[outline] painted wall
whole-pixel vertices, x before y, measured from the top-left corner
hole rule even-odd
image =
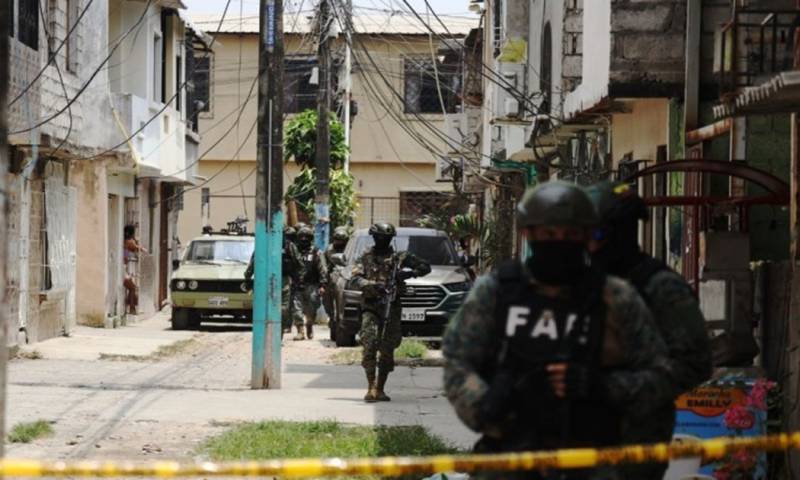
[[[615,169],[624,155],[632,152],[634,160],[650,160],[654,162],[656,158],[658,145],[668,145],[669,121],[669,99],[640,99],[624,103],[630,109],[630,113],[616,114],[612,115],[612,154]]]
[[[550,2],[538,2],[531,6],[529,20],[530,30],[529,34],[528,65],[529,93],[537,93],[541,91],[540,84],[540,74],[543,69],[541,59],[542,50],[543,28],[546,23],[550,23],[552,39],[551,66],[552,72],[550,90],[552,101],[552,112],[556,115],[560,115],[563,100],[562,91],[562,72],[564,66],[562,62],[564,37],[564,4],[560,0]]]
[[[205,158],[214,159],[233,158],[252,161],[256,158],[255,130],[257,92],[255,88],[248,102],[247,98],[257,72],[257,34],[220,34],[215,45],[211,84],[213,99],[210,113],[200,114],[201,152],[208,152]],[[353,80],[353,99],[358,103],[359,113],[353,122],[352,139],[352,163],[394,163],[401,157],[405,163],[435,163],[435,157],[422,147],[398,124],[398,120],[387,114],[375,94],[385,99],[406,127],[435,145],[443,146],[444,142],[424,126],[423,122],[412,115],[403,113],[403,105],[400,99],[391,91],[364,54],[356,54],[363,66],[355,70]],[[392,41],[366,38],[355,41],[364,43],[384,76],[397,92],[403,93],[403,55],[430,55],[428,38],[423,36],[406,36]],[[290,34],[285,42],[287,55],[312,54],[306,41],[301,48],[302,38]],[[439,129],[445,128],[441,113],[423,116]],[[240,54],[244,62],[240,70],[238,65]],[[367,86],[368,80],[375,90],[374,95]],[[239,110],[241,105],[246,105],[240,117]]]

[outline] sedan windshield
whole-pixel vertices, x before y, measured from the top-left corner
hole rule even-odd
[[[248,263],[251,255],[254,250],[254,241],[233,240],[229,241],[221,240],[199,240],[191,243],[186,259],[187,261],[204,262],[211,262],[228,261],[242,263]]]
[[[440,236],[396,236],[392,243],[393,246],[396,251],[409,251],[422,259],[431,265],[446,266],[453,266],[458,265],[457,255],[450,240],[446,237]],[[366,235],[357,238],[355,247],[354,254],[348,257],[352,262],[359,258],[370,248],[374,245],[373,237]]]

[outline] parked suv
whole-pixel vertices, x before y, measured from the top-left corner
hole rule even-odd
[[[466,272],[460,262],[453,243],[444,232],[431,229],[413,228],[399,228],[392,244],[396,251],[409,251],[428,262],[433,270],[423,277],[406,280],[404,290],[400,292],[402,329],[404,335],[439,339],[453,313],[459,308],[472,285]],[[340,261],[336,283],[336,315],[331,320],[331,331],[337,346],[351,346],[355,344],[355,336],[361,326],[361,293],[345,288],[351,277],[353,265],[374,243],[367,229],[360,229],[352,236]]]
[[[173,274],[170,284],[170,293],[172,308],[171,327],[176,330],[199,327],[203,319],[209,319],[213,317],[214,321],[251,321],[252,298],[249,292],[252,286],[244,278],[244,274],[254,249],[254,239],[252,235],[222,232],[203,235],[194,239],[188,244],[182,259]]]

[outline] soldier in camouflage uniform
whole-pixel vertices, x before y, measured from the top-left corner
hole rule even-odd
[[[602,182],[589,188],[588,193],[600,216],[601,226],[596,232],[593,262],[611,274],[628,280],[638,291],[647,304],[668,348],[676,395],[692,389],[711,377],[712,370],[711,352],[704,317],[692,289],[682,277],[663,263],[642,252],[638,244],[638,222],[648,218],[648,211],[644,202],[627,183]],[[675,421],[674,398],[664,398],[645,416],[630,414],[624,420],[623,440],[626,444],[668,442],[672,439]],[[662,479],[668,464],[627,465],[624,470],[628,479]]]
[[[396,235],[395,227],[387,223],[377,223],[370,228],[369,232],[376,244],[357,261],[352,271],[350,287],[362,291],[362,323],[359,335],[363,346],[362,361],[368,384],[368,389],[364,399],[368,403],[391,400],[385,393],[385,385],[389,374],[394,368],[394,351],[402,341],[399,294],[405,279],[427,275],[431,270],[430,265],[410,252],[395,252],[391,245],[392,240]],[[386,302],[390,302],[388,318],[384,318]],[[387,286],[394,283],[395,287],[394,292],[387,291]],[[376,366],[379,374],[376,380]],[[392,274],[398,275],[392,280]]]
[[[298,230],[297,242],[303,265],[303,274],[298,285],[298,290],[302,314],[294,320],[297,333],[294,340],[313,339],[313,327],[320,304],[320,296],[324,291],[324,283],[327,279],[327,270],[322,252],[314,244],[314,233],[310,227],[304,226]],[[305,332],[302,326],[305,319]]]
[[[479,452],[507,452],[531,450],[609,446],[620,444],[621,412],[641,408],[640,399],[666,388],[660,378],[671,376],[666,359],[665,346],[641,298],[628,283],[593,269],[588,261],[588,242],[597,218],[589,198],[577,185],[552,181],[527,192],[517,209],[517,222],[526,237],[534,255],[524,263],[515,260],[502,265],[494,273],[480,277],[445,332],[442,345],[445,359],[445,392],[461,420],[472,429],[483,434],[475,449]],[[620,479],[620,471],[609,466],[587,470],[560,472],[485,473],[483,478],[546,479]]]
[[[297,298],[292,295],[293,285],[297,284],[303,275],[303,265],[299,251],[294,243],[288,239],[294,234],[294,228],[287,226],[284,230],[284,238],[282,256],[282,291],[281,312],[282,334],[290,332],[294,316],[298,314],[302,315]],[[250,281],[254,274],[254,254],[253,254],[244,275],[246,280]]]
[[[332,258],[333,254],[339,254],[343,253],[349,239],[348,231],[346,227],[340,226],[335,229],[332,236],[332,241],[324,253],[324,257],[327,269],[328,277],[325,283],[326,287],[323,297],[323,303],[327,316],[332,319],[335,313],[334,308],[335,285],[334,284],[336,279],[335,268]]]

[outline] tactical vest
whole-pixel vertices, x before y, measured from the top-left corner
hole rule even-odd
[[[300,251],[301,259],[304,265],[305,274],[303,279],[303,283],[305,286],[310,285],[318,285],[320,282],[320,271],[316,268],[317,258],[319,254],[319,250],[313,246],[306,252]]]
[[[496,309],[496,335],[502,341],[498,353],[497,368],[511,369],[517,379],[527,379],[516,385],[515,414],[522,421],[517,423],[518,431],[511,434],[528,448],[550,448],[610,445],[619,442],[620,416],[598,399],[559,399],[554,396],[546,379],[545,365],[565,362],[585,364],[594,367],[600,366],[605,330],[606,307],[602,297],[605,277],[592,271],[584,283],[574,288],[568,297],[554,298],[537,293],[531,283],[531,278],[521,263],[513,262],[500,267],[498,274],[500,286]]]
[[[289,278],[294,279],[296,272],[294,272],[294,267],[291,256],[291,249],[284,245],[282,251],[282,274],[283,278]]]
[[[630,282],[645,301],[650,306],[652,299],[650,299],[646,291],[646,287],[652,277],[658,273],[670,269],[663,262],[648,255],[641,254],[640,262],[628,272],[626,276]]]

